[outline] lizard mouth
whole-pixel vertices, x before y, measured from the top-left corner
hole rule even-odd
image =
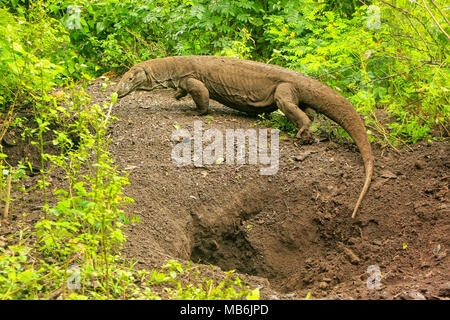
[[[131,91],[125,92],[123,92],[117,91],[118,98],[122,98],[128,95]]]

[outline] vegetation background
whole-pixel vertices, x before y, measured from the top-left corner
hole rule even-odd
[[[84,89],[92,79],[109,72],[121,73],[138,62],[162,56],[198,54],[230,56],[272,63],[298,71],[324,82],[349,99],[366,121],[371,141],[392,148],[426,139],[440,139],[449,135],[449,66],[448,47],[450,30],[448,18],[449,4],[443,0],[377,0],[369,1],[347,0],[222,0],[218,1],[196,0],[77,0],[0,0],[0,141],[13,128],[21,128],[22,136],[16,139],[30,139],[40,153],[40,168],[33,168],[30,162],[11,163],[0,148],[0,193],[4,203],[3,218],[7,220],[11,189],[16,188],[25,195],[31,192],[43,192],[43,209],[46,215],[33,229],[15,236],[16,245],[5,248],[0,245],[0,299],[32,299],[53,297],[56,291],[71,299],[134,298],[161,298],[150,289],[163,283],[170,298],[259,298],[259,290],[251,290],[231,272],[227,281],[219,283],[197,277],[195,282],[182,281],[192,271],[190,267],[171,260],[161,271],[136,271],[131,263],[121,259],[120,248],[125,239],[122,231],[123,225],[134,219],[122,211],[123,204],[133,201],[121,195],[122,186],[128,183],[126,176],[115,169],[108,154],[107,128],[112,123],[111,109],[117,98],[114,94],[104,105],[92,105]],[[64,169],[68,183],[66,188],[52,191],[59,200],[56,206],[48,206],[48,175],[56,168]],[[295,129],[279,111],[260,120],[265,124],[291,132]],[[26,191],[20,183],[33,170],[40,173],[39,183]],[[330,122],[317,129],[340,138],[347,138],[344,131]],[[49,142],[58,152],[47,152]]]

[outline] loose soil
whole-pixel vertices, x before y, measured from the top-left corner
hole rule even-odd
[[[125,189],[125,193],[136,201],[126,209],[140,218],[141,222],[132,224],[125,229],[128,240],[124,249],[125,256],[136,261],[139,268],[160,268],[169,258],[216,266],[224,271],[235,269],[253,287],[261,287],[262,299],[302,299],[310,292],[312,298],[339,299],[450,299],[450,289],[448,249],[450,245],[450,216],[449,191],[450,145],[447,141],[423,143],[405,147],[398,151],[381,149],[374,145],[375,163],[374,179],[355,220],[350,217],[363,183],[364,174],[361,156],[354,145],[325,140],[311,145],[299,145],[294,138],[286,137],[280,141],[279,171],[274,175],[262,176],[259,169],[265,165],[231,165],[226,162],[200,166],[177,166],[171,159],[172,148],[180,142],[170,138],[177,127],[181,127],[193,134],[194,121],[202,121],[203,129],[216,128],[224,134],[226,129],[263,129],[256,119],[212,102],[210,117],[193,116],[185,113],[195,107],[189,96],[177,102],[171,89],[152,92],[136,92],[120,100],[114,108],[114,116],[119,118],[110,129],[112,141],[110,148],[116,165],[129,173],[130,184]],[[38,219],[37,200],[31,197],[14,203],[11,220],[17,226],[30,225]],[[87,89],[95,102],[103,102],[112,91],[112,85],[105,92],[99,80]],[[19,146],[5,146],[6,151],[20,158],[31,152]],[[370,270],[380,270],[381,276],[378,289],[372,289],[377,275]],[[209,275],[220,279],[224,275],[215,267]],[[55,172],[54,181],[62,178]],[[30,212],[26,218],[21,217],[23,212]]]

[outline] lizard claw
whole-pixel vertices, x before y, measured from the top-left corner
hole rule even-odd
[[[187,115],[198,116],[202,116],[207,114],[209,112],[205,111],[191,110],[187,111],[186,112]]]
[[[303,144],[312,144],[316,142],[317,142],[317,138],[315,138],[313,134],[307,129],[300,129],[296,135],[295,137],[300,140],[300,143]]]

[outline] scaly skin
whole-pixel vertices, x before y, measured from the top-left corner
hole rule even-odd
[[[300,73],[277,66],[233,58],[210,56],[177,56],[150,60],[137,64],[124,74],[117,88],[119,99],[137,89],[151,90],[157,88],[177,88],[176,98],[180,99],[190,93],[197,107],[197,114],[202,115],[208,113],[209,99],[215,100],[231,108],[250,113],[266,113],[280,109],[299,130],[296,137],[307,141],[311,139],[310,127],[313,110],[323,114],[343,127],[355,141],[364,161],[366,176],[365,182],[352,214],[354,218],[370,184],[373,173],[374,160],[371,147],[363,121],[350,103],[344,97],[325,85]]]

